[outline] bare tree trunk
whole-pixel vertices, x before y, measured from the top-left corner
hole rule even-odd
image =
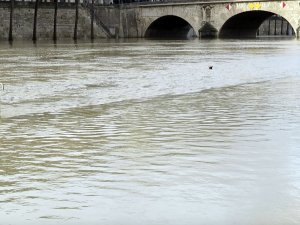
[[[79,0],[75,0],[76,7],[75,18],[74,34],[73,40],[74,39],[76,42],[77,38],[77,34],[78,20],[78,14]]]
[[[57,16],[58,4],[58,0],[54,0],[55,7],[54,12],[54,21],[53,36],[53,41],[56,41],[57,39]]]
[[[286,34],[288,37],[289,33],[289,29],[290,25],[288,21],[287,23]]]
[[[14,5],[14,1],[16,0],[11,0],[10,11],[10,22],[9,31],[9,35],[8,39],[11,43],[13,40],[13,33],[12,35],[13,27],[13,21]]]
[[[38,8],[39,0],[36,0],[35,3],[34,18],[33,31],[33,35],[32,40],[35,42],[37,39],[36,35],[37,27],[37,16]]]
[[[283,17],[281,17],[281,35],[283,35],[283,31],[284,21]]]
[[[269,18],[268,25],[268,35],[270,35],[270,28],[271,22],[271,18]]]
[[[275,16],[274,24],[275,22],[274,29],[274,34],[276,37],[277,33],[277,16]]]
[[[95,4],[94,0],[92,0],[91,15],[91,37],[92,41],[94,38],[94,2]]]

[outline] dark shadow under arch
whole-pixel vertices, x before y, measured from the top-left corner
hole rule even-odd
[[[203,26],[200,28],[198,32],[199,32],[199,38],[213,38],[217,37],[217,29],[212,25],[208,22],[205,22]]]
[[[190,24],[185,20],[179,17],[169,15],[171,16],[164,16],[159,18],[150,24],[150,25],[146,31],[145,36],[146,38],[155,39],[190,39],[195,37],[196,35],[194,30]]]
[[[219,34],[219,38],[256,38],[258,29],[263,22],[269,18],[275,15],[274,13],[265,11],[257,10],[253,11],[250,11],[241,13],[234,16],[227,20],[224,24],[220,30]]]

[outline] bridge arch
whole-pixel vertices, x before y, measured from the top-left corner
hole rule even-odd
[[[236,14],[227,19],[223,25],[221,27],[219,31],[219,38],[255,38],[257,33],[257,31],[262,23],[266,20],[272,16],[277,15],[279,15],[275,13],[270,11],[256,10],[250,10],[252,11],[247,11],[239,13]],[[294,31],[294,34],[296,31],[294,28],[292,23],[287,19],[283,17],[290,25]]]
[[[148,26],[144,35],[144,37],[154,39],[189,39],[193,38],[197,36],[195,30],[191,24],[186,20],[178,16],[172,15],[167,15],[160,17],[151,22],[149,26]]]

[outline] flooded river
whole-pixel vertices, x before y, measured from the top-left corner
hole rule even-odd
[[[297,225],[300,220],[300,41],[294,40],[220,40],[160,41],[134,40],[111,42],[103,41],[93,43],[60,43],[56,44],[39,42],[36,46],[30,43],[14,43],[13,47],[5,43],[0,44],[0,82],[6,86],[0,92],[1,103],[0,134],[0,225],[7,225],[82,225],[234,225]]]

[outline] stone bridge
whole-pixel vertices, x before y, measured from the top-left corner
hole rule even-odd
[[[256,37],[257,30],[264,21],[274,15],[278,15],[285,19],[294,32],[295,36],[299,38],[300,24],[300,1],[290,0],[283,1],[273,0],[251,1],[245,0],[221,1],[187,2],[159,2],[151,3],[128,4],[113,6],[103,6],[95,7],[96,16],[113,32],[120,37],[187,37],[191,36],[202,37],[237,38],[247,38]]]
[[[249,38],[256,37],[257,31],[260,26],[266,19],[281,16],[281,34],[285,23],[287,31],[292,29],[292,34],[300,38],[300,0],[266,0],[256,1],[244,0],[218,1],[207,0],[200,2],[193,0],[161,0],[157,2],[150,1],[146,2],[135,2],[123,4],[117,4],[122,0],[115,0],[113,4],[103,4],[103,0],[63,0],[58,0],[60,4],[56,5],[54,0],[18,0],[8,1],[0,0],[0,40],[15,39],[33,39],[34,35],[38,39],[62,39],[75,37],[79,39],[123,37],[128,38],[178,38],[201,37],[238,38]],[[36,7],[35,1],[39,1],[39,8]],[[129,1],[145,1],[143,0],[125,0]]]

